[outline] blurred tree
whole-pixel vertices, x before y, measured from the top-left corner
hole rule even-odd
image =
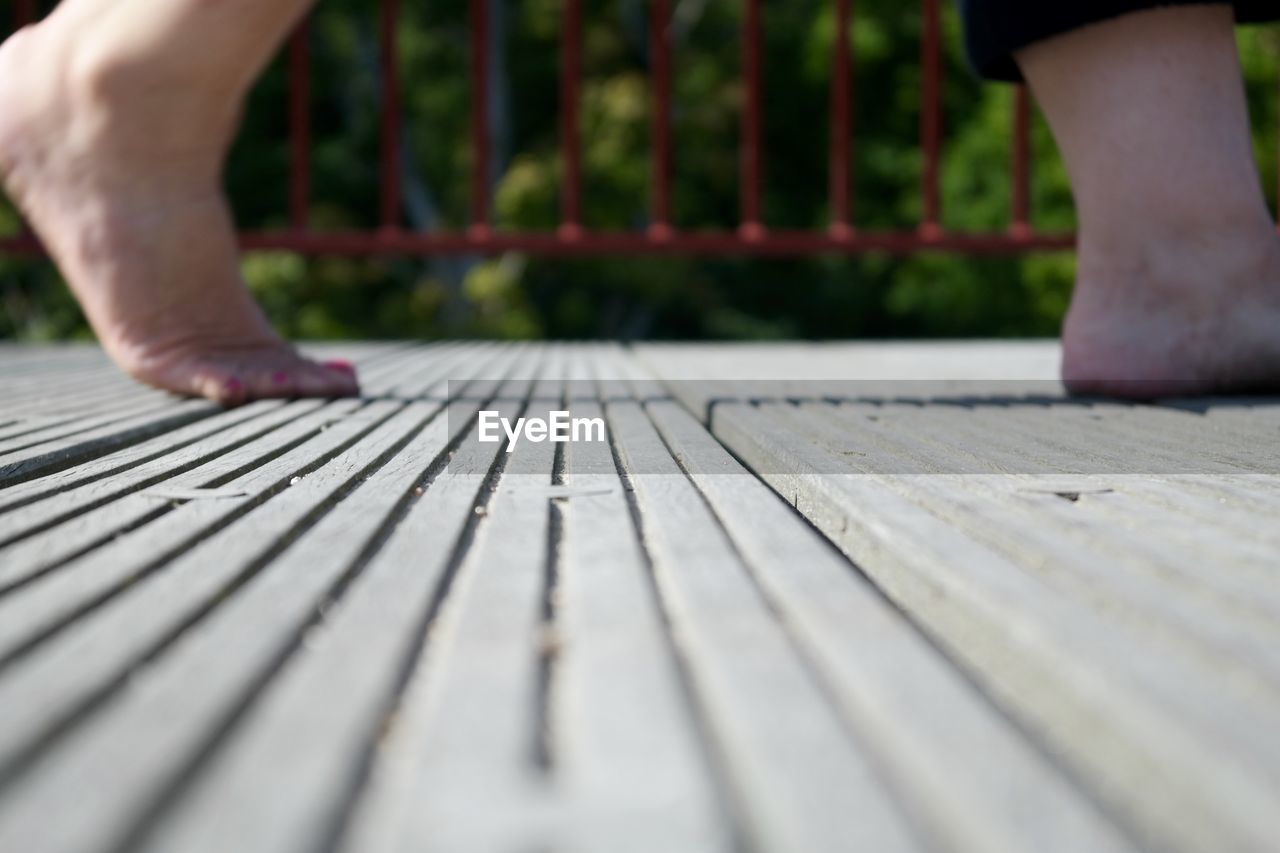
[[[938,254],[764,260],[699,258],[553,260],[533,257],[406,259],[307,258],[270,252],[245,258],[245,276],[273,320],[289,335],[308,338],[486,336],[749,338],[800,337],[1013,336],[1054,334],[1066,305],[1074,265],[1065,253],[982,260]],[[561,4],[556,0],[482,0],[489,4],[494,224],[503,228],[548,228],[558,221],[557,80]],[[463,227],[469,218],[467,0],[403,4],[398,40],[405,125],[401,147],[405,222],[415,229]],[[642,0],[584,0],[582,131],[585,221],[592,228],[643,228],[648,197],[647,4]],[[674,38],[675,220],[683,228],[734,227],[738,207],[739,0],[672,0]],[[855,54],[854,217],[865,228],[911,227],[919,218],[919,7],[888,0],[858,0],[851,36]],[[371,228],[377,226],[377,48],[373,5],[366,0],[322,0],[312,20],[313,224],[317,227]],[[765,4],[766,221],[777,227],[821,228],[826,220],[827,99],[834,18],[830,0]],[[946,7],[943,224],[958,230],[1001,229],[1009,220],[1012,89],[981,85],[964,66],[954,8]],[[254,90],[226,174],[240,224],[247,228],[285,226],[287,164],[286,77],[278,62]],[[0,257],[0,337],[46,339],[88,335],[79,311],[46,263]],[[1256,28],[1239,33],[1260,163],[1270,198],[1276,184],[1278,47],[1276,30]],[[1073,227],[1067,180],[1043,121],[1034,123],[1033,222],[1044,229]],[[15,234],[19,223],[11,208],[0,202],[0,233]],[[0,2],[0,21],[12,19],[9,4]]]

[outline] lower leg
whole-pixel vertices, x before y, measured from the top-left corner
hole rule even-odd
[[[271,330],[242,284],[231,217],[220,190],[222,164],[245,91],[310,0],[67,0],[45,21],[14,36],[0,48],[0,177],[58,264],[107,350],[131,374],[160,387],[231,402],[262,396],[337,395],[356,391],[350,371],[317,365],[302,359]]]
[[[1064,328],[1064,378],[1072,390],[1138,396],[1242,390],[1280,384],[1280,243],[1265,204],[1254,165],[1246,106],[1229,5],[1169,7],[1135,13],[1037,43],[1017,53],[1017,60],[1044,111],[1065,160],[1080,219],[1077,286]]]

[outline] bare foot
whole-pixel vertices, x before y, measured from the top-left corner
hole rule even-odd
[[[342,362],[322,365],[303,358],[274,332],[242,284],[231,216],[220,189],[220,165],[235,116],[192,117],[201,96],[179,92],[185,103],[150,82],[145,68],[98,66],[85,51],[73,48],[56,15],[17,34],[0,46],[0,179],[59,266],[108,354],[131,376],[159,388],[231,404],[264,397],[341,396],[359,393],[354,371]]]
[[[1269,222],[1260,221],[1239,227],[1209,227],[1182,235],[1166,234],[1150,245],[1098,250],[1082,244],[1076,288],[1063,331],[1063,378],[1070,392],[1141,399],[1189,395],[1280,391],[1280,239]]]

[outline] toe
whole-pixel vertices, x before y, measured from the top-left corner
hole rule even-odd
[[[336,359],[324,361],[319,363],[321,367],[355,376],[356,372],[354,365],[349,361],[341,359]]]
[[[290,351],[274,353],[257,358],[245,367],[247,396],[253,399],[276,398],[294,399],[303,398],[330,398],[357,395],[359,390],[353,371],[326,367],[301,357]]]
[[[177,393],[203,397],[222,406],[232,407],[244,404],[253,398],[252,388],[235,371],[218,365],[202,365],[185,369],[169,370],[161,381],[149,380],[149,384]]]
[[[204,353],[193,357],[173,359],[134,376],[154,386],[178,393],[204,397],[223,406],[234,406],[258,399],[289,399],[309,397],[330,398],[359,395],[359,387],[354,369],[349,365],[322,365],[303,358],[291,350],[282,347],[248,354],[240,352],[223,356]]]
[[[239,405],[249,400],[246,387],[242,381],[233,376],[226,380],[217,388],[215,400],[226,405]]]
[[[305,362],[305,369],[300,376],[300,385],[305,396],[326,397],[340,397],[359,396],[360,390],[354,367],[344,362],[339,365],[332,363]]]

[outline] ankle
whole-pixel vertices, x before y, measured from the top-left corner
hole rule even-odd
[[[1280,266],[1280,237],[1265,210],[1233,212],[1215,209],[1213,216],[1151,216],[1145,221],[1117,223],[1109,227],[1082,227],[1078,249],[1077,288],[1086,290],[1095,284],[1113,290],[1138,289],[1157,300],[1175,292],[1180,298],[1209,302],[1229,297],[1223,288],[1227,282],[1273,286],[1269,279]]]
[[[180,61],[155,61],[125,39],[94,29],[82,6],[64,4],[39,23],[24,27],[0,43],[0,180],[9,196],[30,216],[29,204],[55,202],[47,188],[58,187],[62,203],[73,206],[86,195],[115,199],[126,206],[131,198],[175,199],[218,194],[222,160],[235,127],[239,102],[230,92],[195,87]]]
[[[1280,303],[1280,239],[1269,222],[1238,227],[1207,227],[1188,232],[1161,231],[1159,237],[1120,246],[1081,241],[1075,290],[1063,327],[1064,375],[1079,391],[1093,388],[1087,381],[1125,377],[1132,379],[1205,379],[1227,388],[1254,369],[1238,363],[1232,353],[1261,354],[1261,366],[1273,371],[1275,358],[1274,327]],[[1118,392],[1128,396],[1142,396],[1154,386],[1141,393],[1131,388]],[[1189,392],[1184,388],[1164,391]]]
[[[1076,287],[1063,329],[1063,377],[1072,391],[1146,397],[1273,388],[1280,384],[1280,342],[1274,333],[1280,318],[1280,238],[1268,224],[1260,233],[1241,228],[1183,234],[1181,240],[1133,244],[1118,252],[1082,241]]]
[[[125,205],[135,196],[153,201],[165,198],[179,199],[218,194],[222,159],[235,126],[236,104],[233,98],[208,96],[183,86],[182,78],[101,47],[97,38],[74,26],[75,19],[55,16],[18,32],[0,46],[0,177],[15,200],[22,205],[30,187],[56,181],[61,185],[102,192]]]
[[[203,85],[184,71],[180,63],[173,68],[151,58],[91,45],[73,52],[66,85],[67,93],[85,118],[85,129],[97,137],[95,141],[115,148],[134,146],[152,154],[163,151],[175,154],[222,152],[229,145],[239,113],[239,96],[216,85]]]

